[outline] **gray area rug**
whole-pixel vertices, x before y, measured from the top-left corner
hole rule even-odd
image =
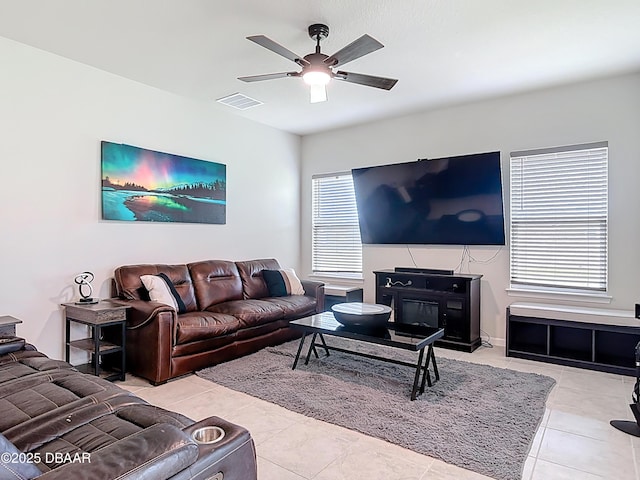
[[[251,355],[205,369],[197,373],[201,377],[230,388],[279,405],[295,412],[364,433],[441,460],[501,480],[519,480],[533,438],[544,413],[546,399],[556,381],[550,377],[437,357],[440,380],[414,401],[409,400],[414,369],[332,351],[328,358],[319,349],[320,359],[312,358],[307,366],[300,361],[296,370],[290,370],[299,341],[294,341],[275,347],[269,347]],[[415,362],[418,354],[381,346],[373,346],[345,339],[326,337],[328,344]]]

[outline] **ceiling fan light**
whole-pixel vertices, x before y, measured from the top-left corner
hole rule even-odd
[[[327,72],[323,71],[312,70],[304,73],[302,77],[305,83],[312,86],[317,85],[321,85],[323,86],[328,84],[331,79],[331,77]]]
[[[325,84],[310,84],[310,103],[314,103],[323,102],[327,100],[327,96]]]
[[[332,78],[329,73],[323,70],[311,70],[305,72],[303,75],[303,81],[310,86],[310,102],[313,103],[323,102],[327,100],[326,86]]]

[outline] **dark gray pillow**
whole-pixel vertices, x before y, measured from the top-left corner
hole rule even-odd
[[[290,268],[286,269],[272,270],[267,269],[262,270],[262,275],[268,290],[270,297],[276,297],[292,295],[304,295],[305,293],[301,283],[294,270]]]

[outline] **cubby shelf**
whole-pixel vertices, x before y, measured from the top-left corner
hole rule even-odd
[[[640,340],[640,326],[617,325],[535,317],[512,314],[507,306],[507,356],[533,360],[626,375],[635,375],[635,348]]]

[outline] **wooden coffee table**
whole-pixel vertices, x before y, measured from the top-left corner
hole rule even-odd
[[[444,329],[431,327],[388,322],[385,328],[370,330],[359,327],[346,327],[337,322],[330,311],[289,322],[291,327],[302,331],[302,335],[292,369],[296,368],[307,335],[313,334],[306,356],[305,365],[309,362],[312,353],[318,358],[317,347],[323,349],[328,357],[331,350],[415,368],[414,380],[411,395],[411,400],[415,400],[419,394],[424,392],[426,383],[430,388],[434,382],[440,380],[433,347],[433,343],[444,335]],[[352,339],[371,344],[377,344],[412,351],[418,352],[418,358],[416,364],[380,356],[332,346],[326,343],[325,336],[332,336]],[[431,363],[434,375],[434,380],[432,383],[429,367]],[[425,357],[425,347],[427,352]]]

